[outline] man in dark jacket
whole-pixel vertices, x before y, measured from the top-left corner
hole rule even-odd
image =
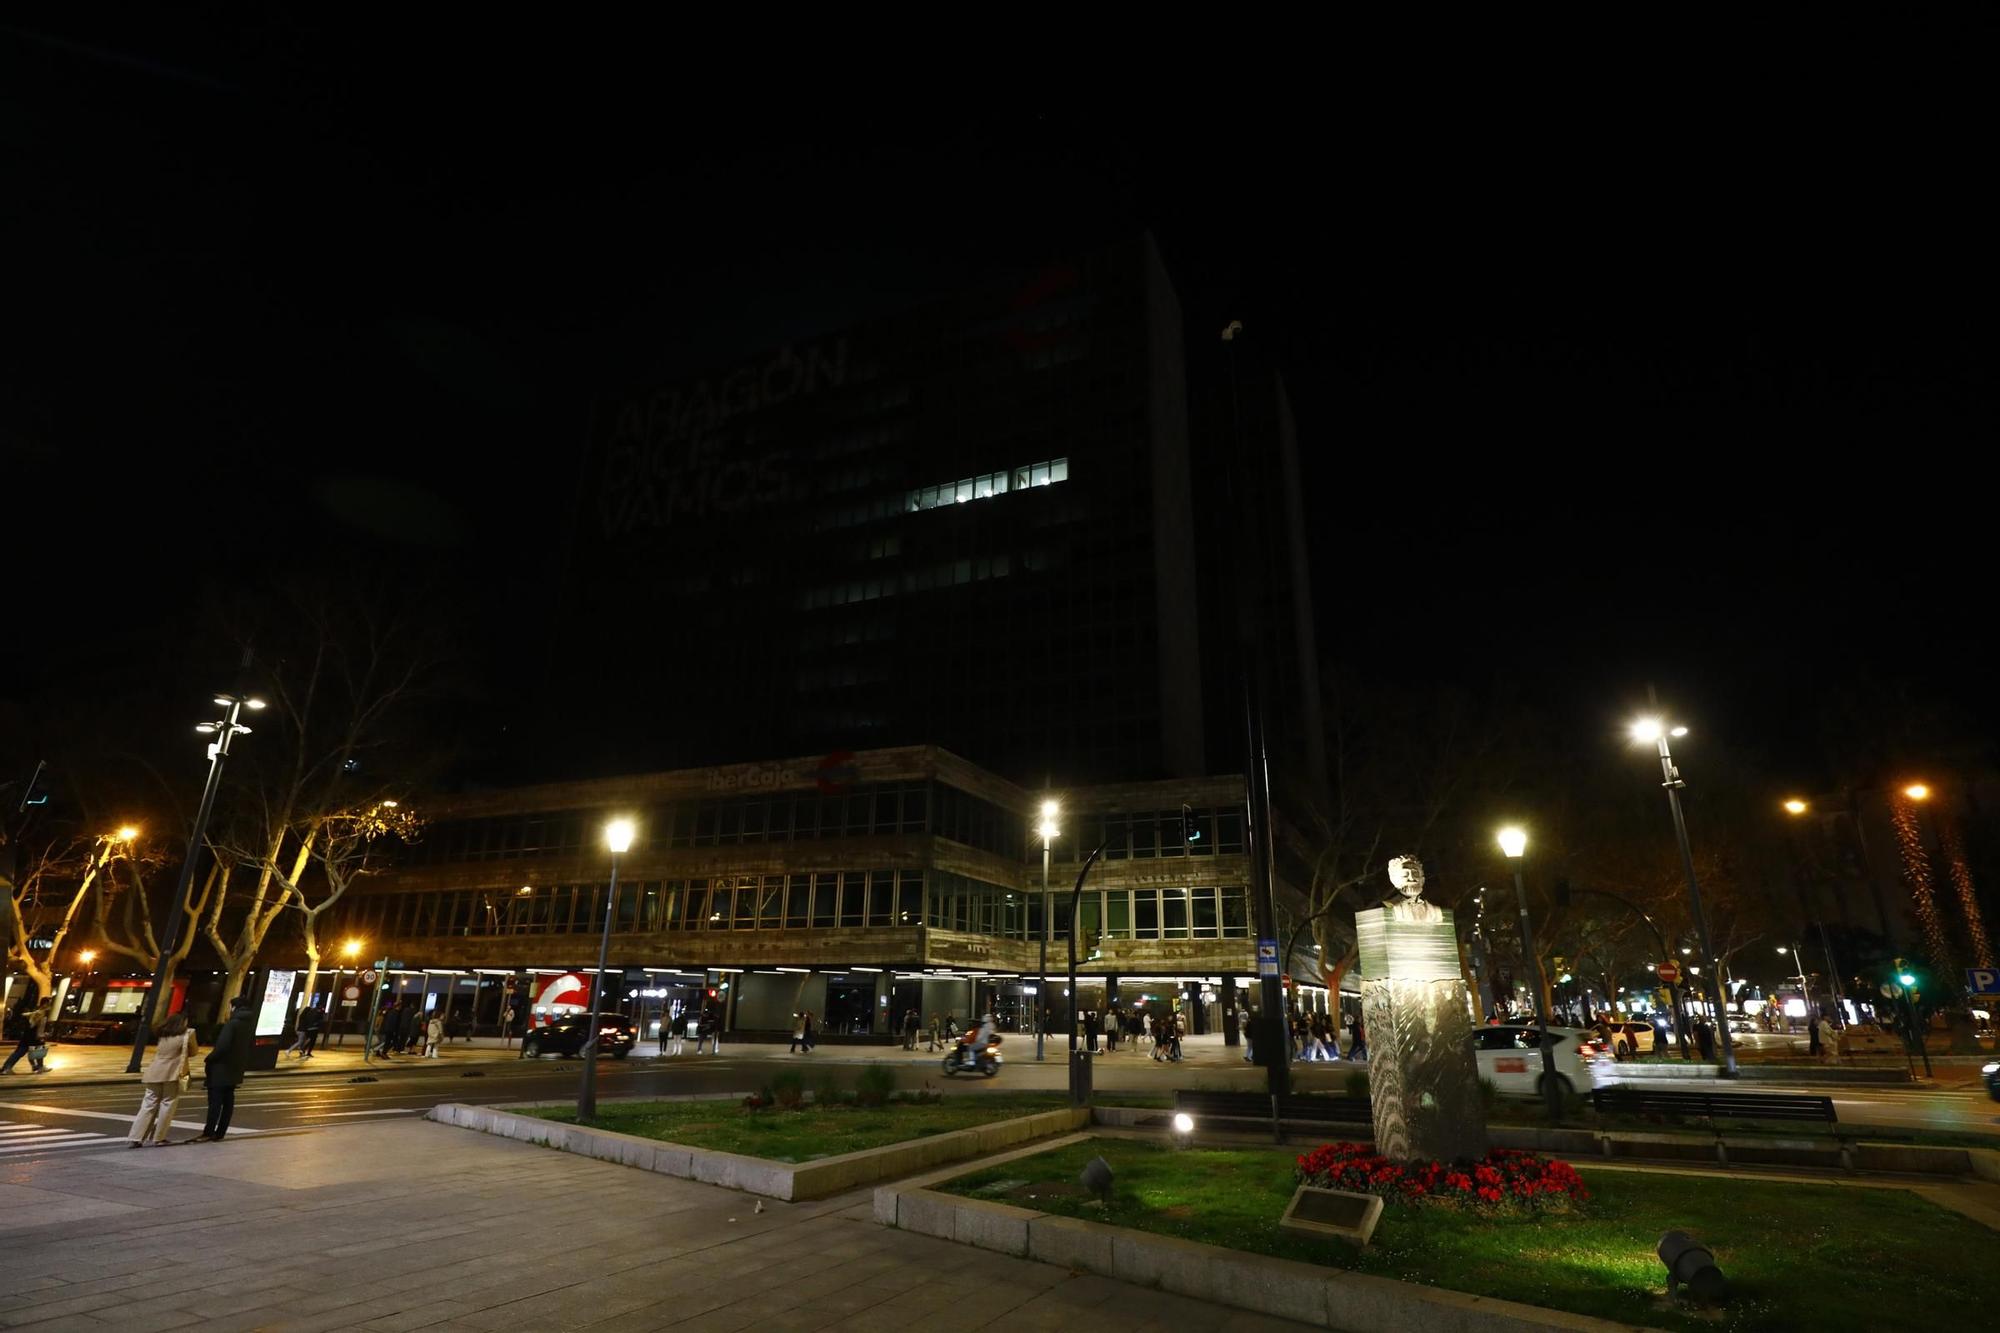
[[[254,1004],[250,997],[239,997],[233,1001],[229,1018],[219,1029],[205,1060],[205,1084],[207,1092],[207,1115],[203,1132],[195,1141],[221,1141],[225,1136],[233,1110],[236,1091],[243,1080],[254,1038],[253,1025]]]
[[[298,1020],[298,1036],[296,1047],[301,1060],[312,1059],[317,1039],[324,1026],[325,1012],[308,1004],[300,1013]]]
[[[392,1001],[381,1017],[378,1036],[379,1040],[377,1055],[387,1058],[402,1047],[406,1014],[402,1006]]]

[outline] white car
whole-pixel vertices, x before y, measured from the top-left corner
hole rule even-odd
[[[1479,1076],[1492,1079],[1501,1093],[1540,1095],[1541,1066],[1538,1029],[1531,1024],[1507,1024],[1477,1028],[1472,1036]],[[1587,1094],[1595,1084],[1591,1064],[1607,1055],[1594,1033],[1584,1029],[1550,1026],[1549,1033],[1554,1073],[1566,1093]]]

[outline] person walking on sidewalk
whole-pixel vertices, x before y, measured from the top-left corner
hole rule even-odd
[[[934,1052],[938,1050],[942,1031],[939,1013],[932,1011],[929,1028],[929,1042],[927,1046],[927,1051]]]
[[[441,1013],[434,1010],[426,1026],[426,1042],[423,1054],[425,1058],[439,1059],[439,1048],[444,1038],[444,1022]]]
[[[903,1049],[914,1052],[920,1027],[920,1018],[917,1010],[914,1006],[907,1009],[902,1021],[903,1037]]]
[[[668,1019],[663,1029],[663,1055],[676,1056],[683,1054],[686,1027],[690,1016],[685,1009]]]
[[[791,1041],[787,1053],[797,1053],[802,1044],[810,1051],[809,1029],[810,1029],[809,1017],[804,1010],[795,1013]]]
[[[1097,1051],[1101,1020],[1094,1008],[1084,1011],[1082,1020],[1087,1050],[1093,1054]]]
[[[224,1139],[232,1115],[236,1091],[243,1080],[253,1040],[253,1000],[240,995],[233,1001],[229,1018],[217,1031],[215,1044],[205,1059],[205,1082],[208,1104],[204,1130],[195,1142],[218,1142]]]
[[[298,1035],[295,1047],[300,1061],[313,1059],[314,1049],[325,1022],[325,1012],[315,1007],[308,1006],[299,1016]]]
[[[1351,1060],[1366,1061],[1368,1057],[1365,1028],[1361,1017],[1357,1015],[1349,1024],[1351,1042],[1348,1058]]]
[[[17,1039],[17,1047],[0,1066],[0,1073],[11,1073],[15,1064],[25,1055],[29,1059],[31,1071],[35,1073],[46,1072],[45,1062],[47,1054],[46,1036],[49,1024],[51,1005],[47,999],[30,1008],[24,1006],[17,1010],[9,1026],[9,1034]]]
[[[130,1148],[144,1147],[150,1129],[154,1146],[165,1146],[169,1141],[175,1107],[188,1086],[196,1043],[184,1013],[170,1014],[154,1033],[157,1043],[153,1056],[142,1069],[142,1103],[127,1135]]]

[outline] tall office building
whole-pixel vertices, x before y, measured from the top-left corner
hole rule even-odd
[[[893,745],[936,744],[1026,785],[1189,776],[1207,771],[1196,510],[1220,503],[1220,488],[1191,469],[1185,338],[1178,299],[1151,239],[1139,238],[675,383],[637,386],[598,403],[573,580],[580,618],[564,642],[589,645],[589,677],[618,729],[607,767],[625,771]],[[665,650],[621,647],[619,629],[642,621],[671,635]]]

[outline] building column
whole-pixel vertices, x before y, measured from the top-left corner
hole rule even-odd
[[[1241,1016],[1238,1009],[1240,1001],[1235,975],[1224,972],[1221,977],[1219,999],[1223,1012],[1223,1033],[1226,1047],[1234,1047],[1240,1045]]]
[[[893,1033],[896,1016],[891,1012],[893,996],[892,969],[884,965],[882,970],[874,974],[874,988],[872,994],[871,1034],[878,1035]]]

